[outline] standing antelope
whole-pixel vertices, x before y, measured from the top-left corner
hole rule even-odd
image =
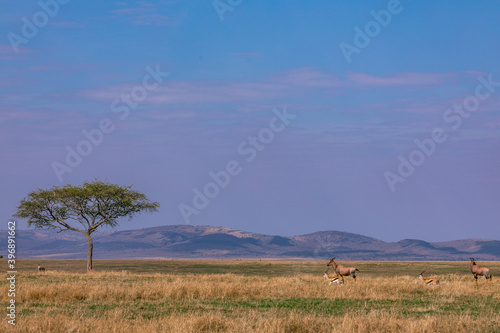
[[[40,266],[40,265],[39,263],[37,270],[38,268],[38,272],[45,272],[45,267]]]
[[[488,281],[488,279],[491,285],[492,281],[492,276],[489,269],[485,267],[478,267],[474,259],[475,258],[470,257],[471,262],[470,263],[470,269],[473,275],[474,275],[476,287],[478,286],[478,281],[477,283],[478,276],[485,276],[486,280]]]
[[[336,283],[342,285],[344,284],[344,280],[342,276],[330,276],[328,275],[328,271],[329,270],[325,271],[324,276],[326,278],[330,281],[329,285],[333,284],[331,283]]]
[[[435,278],[425,278],[424,279],[423,274],[425,271],[422,271],[419,276],[419,279],[426,285],[433,285],[439,286],[439,280]]]
[[[352,275],[352,276],[355,282],[356,280],[356,271],[360,272],[357,268],[353,267],[345,267],[342,265],[337,265],[334,260],[335,258],[334,256],[327,265],[328,266],[332,266],[337,275],[343,276],[347,276]]]

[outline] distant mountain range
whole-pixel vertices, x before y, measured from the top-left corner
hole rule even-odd
[[[303,235],[287,237],[253,233],[222,227],[206,226],[175,225],[123,231],[98,231],[93,234],[94,246],[94,259],[129,259],[192,258],[215,259],[327,259],[334,256],[343,260],[467,260],[471,255],[480,260],[500,260],[500,240],[471,239],[432,243],[420,240],[408,239],[397,242],[385,242],[377,239],[356,234],[334,231],[324,231]],[[77,232],[69,231],[58,233],[52,230],[18,230],[16,237],[18,258],[87,258],[87,239]],[[6,253],[2,253],[7,247],[5,243],[7,239],[6,231],[0,231],[0,253],[6,257]]]

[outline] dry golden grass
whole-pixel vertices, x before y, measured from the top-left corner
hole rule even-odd
[[[0,324],[0,332],[273,332],[500,332],[500,285],[496,280],[491,286],[481,279],[477,289],[471,274],[457,273],[464,263],[443,263],[451,273],[431,274],[441,280],[441,287],[424,286],[416,275],[410,276],[405,273],[418,271],[426,263],[390,263],[401,267],[394,278],[384,274],[388,267],[379,262],[356,262],[361,272],[356,283],[350,277],[346,277],[344,286],[328,285],[328,281],[315,271],[327,270],[324,262],[309,262],[297,270],[295,262],[252,262],[250,272],[261,270],[262,274],[245,275],[242,267],[246,262],[204,262],[204,265],[226,265],[241,268],[225,274],[155,273],[140,274],[128,271],[97,271],[90,274],[53,270],[50,260],[43,262],[48,269],[46,273],[22,271],[17,276],[17,324],[14,330],[5,317]],[[5,280],[0,283],[0,303],[6,307],[8,286]],[[276,269],[273,265],[288,265],[289,273],[276,276],[265,273]],[[491,267],[500,267],[500,263],[487,264]]]

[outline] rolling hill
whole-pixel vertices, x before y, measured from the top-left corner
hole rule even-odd
[[[362,235],[336,231],[324,231],[289,237],[253,233],[222,227],[206,226],[174,225],[122,231],[103,230],[93,233],[94,247],[94,259],[133,259],[186,258],[221,259],[325,259],[334,256],[343,260],[467,260],[471,255],[480,260],[500,260],[500,240],[472,239],[433,243],[412,239],[407,239],[396,242],[386,242]],[[60,233],[50,230],[18,230],[16,237],[18,258],[86,258],[87,248],[87,240],[77,232],[66,232]],[[6,243],[2,245],[7,239],[6,231],[0,231],[0,249],[7,249]]]

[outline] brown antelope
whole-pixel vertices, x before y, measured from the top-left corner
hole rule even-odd
[[[335,258],[334,256],[327,265],[328,266],[332,266],[337,275],[343,276],[347,276],[352,275],[352,276],[355,282],[356,280],[356,271],[360,272],[357,268],[351,267],[345,267],[342,265],[337,265],[334,260]]]
[[[486,280],[492,283],[492,276],[489,269],[485,267],[478,267],[474,259],[475,258],[470,257],[470,269],[473,275],[474,275],[476,287],[478,286],[478,281],[477,283],[478,276],[485,276]]]
[[[439,286],[439,280],[435,278],[425,278],[424,279],[423,274],[425,271],[422,271],[419,276],[419,279],[426,285],[433,285]]]
[[[325,271],[324,276],[324,277],[330,281],[329,285],[333,284],[331,283],[336,283],[340,285],[342,285],[344,284],[344,280],[342,276],[332,276],[328,275],[328,271]]]
[[[40,266],[40,265],[39,263],[37,270],[38,268],[38,272],[45,272],[45,267]]]

